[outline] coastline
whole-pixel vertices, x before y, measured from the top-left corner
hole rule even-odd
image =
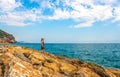
[[[6,74],[9,74],[11,76],[9,77],[14,77],[22,75],[24,73],[25,75],[26,76],[31,77],[29,76],[36,77],[72,77],[70,76],[75,77],[120,77],[120,70],[116,69],[106,68],[104,68],[94,63],[88,63],[80,61],[81,60],[69,59],[67,58],[54,55],[47,52],[39,51],[29,48],[18,46],[6,46],[4,49],[4,53],[2,49],[1,51],[0,60],[1,68],[3,68],[4,67],[7,69],[3,70],[5,71],[4,73],[0,73],[1,76],[7,77]],[[30,74],[28,74],[24,72],[21,71],[28,71],[32,73]],[[8,72],[6,73],[6,71],[10,71]],[[7,68],[8,66],[10,67],[8,68]],[[24,69],[25,68],[27,69]],[[1,69],[0,70],[2,71]],[[35,72],[37,73],[34,73]],[[18,74],[15,74],[16,73]]]
[[[45,50],[50,53],[57,55],[66,57],[72,59],[79,59],[80,61],[82,60],[88,62],[93,62],[100,65],[101,66],[102,66],[106,68],[106,67],[120,69],[120,59],[119,61],[120,55],[119,57],[120,52],[118,51],[120,51],[119,47],[120,49],[120,44],[116,43],[112,44],[114,43],[110,44],[112,43],[106,44],[105,42],[104,44],[100,43],[96,44],[97,43],[93,44],[95,43],[90,44],[92,43],[86,43],[88,44],[84,43],[85,44],[81,43],[77,44],[73,43],[75,44],[64,43],[58,44],[60,43],[45,43]],[[35,49],[38,50],[40,50],[40,45],[42,44],[38,43],[18,43],[14,45],[17,46],[22,46]],[[66,53],[63,53],[64,52]]]

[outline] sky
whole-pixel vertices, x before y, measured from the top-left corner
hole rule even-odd
[[[32,42],[40,42],[41,38],[45,38],[45,42],[52,43],[100,43],[120,43],[120,0],[0,0],[0,29],[1,29],[5,31],[14,35],[17,41]]]

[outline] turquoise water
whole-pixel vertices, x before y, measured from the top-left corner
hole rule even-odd
[[[81,44],[83,43],[77,44],[70,43],[72,44],[66,43],[49,43],[45,44],[45,49],[46,51],[57,55],[64,56],[70,58],[74,58],[82,60],[89,62],[95,62],[95,63],[105,67],[109,67],[116,68],[120,69],[120,44],[118,43],[103,43],[105,44],[101,43],[85,43]],[[14,45],[18,45],[27,47],[35,49],[40,50],[41,45],[38,43],[17,43]]]

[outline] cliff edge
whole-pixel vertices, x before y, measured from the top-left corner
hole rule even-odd
[[[96,64],[92,63],[88,63],[73,59],[69,59],[67,58],[54,55],[47,52],[39,51],[28,48],[17,46],[7,46],[0,49],[0,77],[120,77],[120,70],[107,68],[104,68]]]
[[[15,37],[13,35],[6,32],[2,30],[0,30],[0,44],[11,43],[12,43],[16,42]]]

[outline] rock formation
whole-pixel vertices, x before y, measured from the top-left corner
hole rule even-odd
[[[39,51],[23,47],[17,46],[9,46],[2,48],[0,51],[0,77],[120,77],[120,70],[107,68],[104,68],[96,64],[92,63],[88,63],[84,62],[74,59],[69,59],[67,58],[54,55],[47,52]]]
[[[5,43],[14,43],[15,41],[15,40],[14,36],[1,30],[0,31],[0,43],[4,44]]]

